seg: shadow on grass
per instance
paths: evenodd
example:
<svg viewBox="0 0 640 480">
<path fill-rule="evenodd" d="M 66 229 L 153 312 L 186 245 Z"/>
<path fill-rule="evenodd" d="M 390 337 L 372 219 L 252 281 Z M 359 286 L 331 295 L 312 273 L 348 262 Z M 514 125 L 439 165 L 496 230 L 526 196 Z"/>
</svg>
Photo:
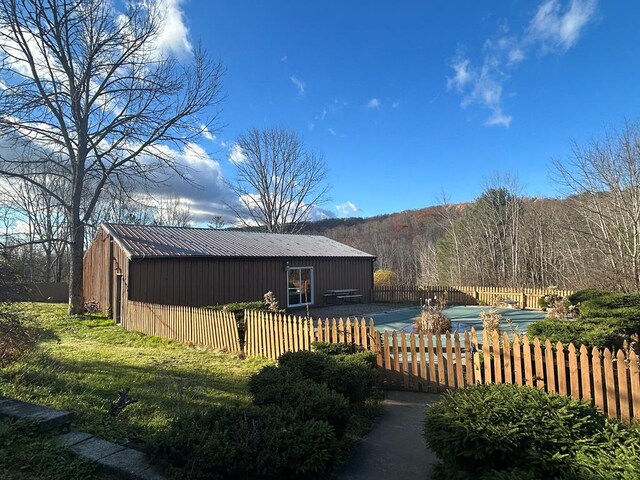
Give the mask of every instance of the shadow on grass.
<svg viewBox="0 0 640 480">
<path fill-rule="evenodd" d="M 206 355 L 195 364 L 187 359 L 182 365 L 179 358 L 174 363 L 169 359 L 138 365 L 110 359 L 74 360 L 51 355 L 46 352 L 39 352 L 11 370 L 10 375 L 4 372 L 5 386 L 0 383 L 0 393 L 4 390 L 26 400 L 72 411 L 77 414 L 74 427 L 124 444 L 129 439 L 149 440 L 159 430 L 169 424 L 172 418 L 183 412 L 203 409 L 215 403 L 246 403 L 250 400 L 247 391 L 247 379 L 252 367 L 248 366 L 246 370 L 239 364 L 233 365 L 234 360 L 229 358 L 230 365 L 225 365 L 223 356 L 216 365 L 216 357 Z M 129 388 L 129 395 L 138 399 L 137 403 L 127 406 L 116 418 L 106 416 L 110 403 L 118 398 L 118 391 Z"/>
</svg>

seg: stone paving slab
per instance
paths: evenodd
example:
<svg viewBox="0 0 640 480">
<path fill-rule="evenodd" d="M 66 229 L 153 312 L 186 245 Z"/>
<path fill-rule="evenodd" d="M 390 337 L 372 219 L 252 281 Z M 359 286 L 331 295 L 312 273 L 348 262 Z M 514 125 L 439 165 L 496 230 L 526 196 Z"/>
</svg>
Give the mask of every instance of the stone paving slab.
<svg viewBox="0 0 640 480">
<path fill-rule="evenodd" d="M 66 447 L 70 447 L 86 440 L 94 436 L 83 432 L 72 431 L 65 434 L 56 437 L 56 443 L 62 446 Z"/>
<path fill-rule="evenodd" d="M 139 451 L 127 448 L 100 459 L 98 462 L 106 467 L 133 475 L 138 474 L 146 470 L 151 466 L 148 461 L 147 456 L 143 453 Z"/>
<path fill-rule="evenodd" d="M 142 452 L 109 442 L 84 432 L 73 431 L 55 438 L 58 444 L 68 447 L 72 452 L 96 462 L 102 467 L 118 475 L 118 478 L 124 478 L 140 480 L 164 480 L 164 476 L 159 473 L 150 463 L 147 455 Z"/>
<path fill-rule="evenodd" d="M 64 411 L 20 401 L 4 397 L 0 397 L 0 415 L 17 419 L 30 420 L 36 422 L 40 431 L 47 431 L 59 428 L 68 428 L 74 416 L 72 412 Z"/>
<path fill-rule="evenodd" d="M 91 437 L 70 447 L 71 451 L 77 454 L 94 461 L 98 461 L 108 456 L 125 449 L 126 447 L 112 443 L 97 437 L 91 436 Z"/>
</svg>

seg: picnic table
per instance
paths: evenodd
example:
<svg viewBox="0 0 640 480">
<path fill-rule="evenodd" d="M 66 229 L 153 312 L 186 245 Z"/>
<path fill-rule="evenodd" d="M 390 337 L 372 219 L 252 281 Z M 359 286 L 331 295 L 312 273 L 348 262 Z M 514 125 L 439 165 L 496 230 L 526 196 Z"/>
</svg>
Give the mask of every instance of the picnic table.
<svg viewBox="0 0 640 480">
<path fill-rule="evenodd" d="M 353 302 L 360 301 L 361 303 L 363 295 L 358 293 L 358 289 L 347 288 L 349 289 L 331 289 L 327 290 L 324 296 L 328 304 L 330 300 L 335 300 L 336 303 Z"/>
</svg>

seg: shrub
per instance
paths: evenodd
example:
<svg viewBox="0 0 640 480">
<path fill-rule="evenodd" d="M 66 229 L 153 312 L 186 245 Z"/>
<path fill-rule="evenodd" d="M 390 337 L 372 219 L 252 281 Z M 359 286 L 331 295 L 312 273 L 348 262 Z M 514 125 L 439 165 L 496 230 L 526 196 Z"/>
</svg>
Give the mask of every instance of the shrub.
<svg viewBox="0 0 640 480">
<path fill-rule="evenodd" d="M 358 354 L 354 355 L 343 355 L 335 357 L 336 361 L 326 369 L 326 382 L 328 387 L 332 390 L 344 396 L 352 403 L 364 402 L 371 394 L 377 383 L 377 370 L 371 364 L 371 357 L 363 355 Z"/>
<path fill-rule="evenodd" d="M 538 299 L 538 306 L 541 310 L 545 310 L 551 306 L 555 301 L 560 299 L 561 298 L 557 295 L 553 294 L 549 294 L 543 296 Z"/>
<path fill-rule="evenodd" d="M 494 331 L 495 332 L 499 332 L 500 323 L 502 319 L 502 315 L 495 309 L 493 308 L 488 310 L 482 310 L 480 313 L 480 318 L 483 325 L 483 329 L 488 335 L 492 335 Z"/>
<path fill-rule="evenodd" d="M 275 407 L 262 408 L 256 407 L 230 407 L 216 406 L 202 412 L 194 412 L 177 418 L 166 431 L 155 440 L 155 455 L 167 464 L 176 469 L 175 473 L 191 479 L 261 478 L 324 478 L 333 468 L 337 452 L 337 441 L 333 430 L 326 422 L 314 420 L 301 421 L 293 417 L 291 412 Z"/>
<path fill-rule="evenodd" d="M 621 326 L 625 323 L 615 318 L 604 318 L 584 320 L 566 320 L 550 318 L 530 324 L 526 333 L 530 337 L 537 337 L 543 340 L 548 339 L 555 343 L 559 341 L 566 346 L 571 342 L 577 347 L 584 345 L 590 348 L 596 347 L 614 349 L 621 348 L 628 335 L 624 334 Z"/>
<path fill-rule="evenodd" d="M 207 309 L 216 310 L 228 311 L 234 313 L 237 317 L 239 313 L 242 317 L 245 310 L 254 310 L 263 311 L 268 310 L 267 306 L 264 301 L 252 301 L 248 302 L 236 302 L 223 305 L 209 306 L 202 307 Z"/>
<path fill-rule="evenodd" d="M 362 351 L 346 356 L 345 354 L 345 359 L 348 361 L 362 361 L 369 365 L 371 368 L 376 369 L 377 367 L 377 358 L 376 354 L 370 351 Z"/>
<path fill-rule="evenodd" d="M 24 317 L 18 309 L 11 304 L 5 303 L 0 303 L 0 367 L 5 366 L 17 360 L 34 346 L 36 341 L 36 334 L 34 329 L 26 325 Z"/>
<path fill-rule="evenodd" d="M 272 291 L 268 291 L 263 295 L 264 305 L 265 309 L 272 312 L 280 312 L 281 310 L 279 307 L 277 299 L 275 295 Z"/>
<path fill-rule="evenodd" d="M 513 385 L 480 385 L 444 394 L 440 401 L 427 407 L 425 417 L 425 437 L 428 444 L 447 468 L 456 469 L 473 474 L 474 478 L 491 470 L 502 471 L 519 468 L 529 471 L 537 478 L 573 478 L 574 468 L 569 461 L 575 456 L 577 448 L 576 439 L 589 437 L 602 430 L 605 418 L 591 406 L 559 395 L 550 395 L 538 389 Z"/>
<path fill-rule="evenodd" d="M 592 289 L 587 289 L 585 290 L 577 291 L 567 297 L 571 304 L 577 304 L 586 301 L 598 298 L 608 293 L 600 290 Z"/>
<path fill-rule="evenodd" d="M 415 327 L 418 333 L 422 334 L 430 332 L 437 334 L 443 334 L 451 329 L 451 321 L 444 313 L 444 309 L 446 306 L 446 297 L 436 298 L 431 299 L 427 299 L 421 309 L 421 316 L 415 320 Z"/>
<path fill-rule="evenodd" d="M 294 369 L 265 367 L 250 379 L 249 386 L 255 405 L 276 405 L 293 410 L 297 419 L 303 420 L 321 420 L 326 421 L 333 426 L 339 438 L 343 435 L 350 418 L 349 404 L 345 397 L 329 389 L 326 385 L 301 377 L 300 372 Z"/>
<path fill-rule="evenodd" d="M 243 312 L 246 310 L 266 310 L 266 306 L 264 301 L 252 301 L 250 302 L 238 302 L 227 304 L 222 306 L 222 310 L 231 312 L 235 313 L 239 312 Z"/>
<path fill-rule="evenodd" d="M 354 344 L 350 343 L 349 344 L 341 343 L 313 342 L 312 345 L 313 351 L 330 355 L 352 354 L 362 349 Z"/>
<path fill-rule="evenodd" d="M 609 317 L 614 316 L 635 319 L 636 321 L 640 320 L 640 295 L 636 294 L 605 294 L 595 298 L 581 302 L 580 306 L 581 318 L 602 317 Z"/>
<path fill-rule="evenodd" d="M 547 306 L 546 313 L 546 318 L 565 319 L 574 319 L 578 317 L 578 306 L 570 303 L 568 299 L 557 298 Z"/>
<path fill-rule="evenodd" d="M 282 367 L 294 369 L 300 372 L 305 378 L 318 382 L 323 381 L 326 377 L 326 370 L 335 361 L 332 357 L 323 353 L 307 351 L 302 350 L 295 352 L 287 352 L 281 355 L 278 359 L 278 364 Z"/>
<path fill-rule="evenodd" d="M 580 470 L 585 473 L 585 478 L 606 478 L 628 480 L 640 478 L 640 430 L 640 425 L 631 426 L 625 425 L 615 420 L 608 419 L 603 430 L 584 443 L 576 455 L 576 462 Z"/>
<path fill-rule="evenodd" d="M 390 286 L 396 284 L 396 275 L 393 271 L 389 270 L 379 269 L 374 272 L 373 276 L 374 286 Z"/>
<path fill-rule="evenodd" d="M 269 365 L 262 368 L 256 373 L 251 376 L 249 380 L 249 388 L 250 392 L 259 392 L 269 388 L 272 384 L 276 384 L 281 382 L 288 383 L 292 383 L 304 379 L 300 371 L 293 369 L 276 367 L 276 366 Z"/>
</svg>

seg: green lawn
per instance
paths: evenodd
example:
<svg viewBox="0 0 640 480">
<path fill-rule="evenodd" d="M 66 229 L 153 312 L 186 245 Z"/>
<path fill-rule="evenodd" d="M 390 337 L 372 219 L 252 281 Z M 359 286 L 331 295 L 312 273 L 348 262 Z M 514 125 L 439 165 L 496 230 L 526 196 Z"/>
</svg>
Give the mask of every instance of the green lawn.
<svg viewBox="0 0 640 480">
<path fill-rule="evenodd" d="M 36 350 L 12 365 L 0 370 L 0 395 L 71 411 L 77 414 L 72 428 L 98 435 L 106 439 L 144 450 L 153 442 L 154 434 L 167 425 L 175 415 L 182 411 L 202 408 L 215 403 L 249 403 L 247 381 L 249 376 L 268 361 L 259 359 L 240 359 L 231 355 L 198 347 L 190 347 L 170 341 L 126 331 L 114 325 L 112 320 L 96 315 L 80 318 L 68 317 L 63 304 L 25 304 L 24 309 L 42 331 Z M 139 401 L 127 407 L 115 418 L 106 415 L 110 404 L 122 388 L 130 388 L 130 395 Z M 0 456 L 0 477 L 3 468 Z"/>
</svg>

